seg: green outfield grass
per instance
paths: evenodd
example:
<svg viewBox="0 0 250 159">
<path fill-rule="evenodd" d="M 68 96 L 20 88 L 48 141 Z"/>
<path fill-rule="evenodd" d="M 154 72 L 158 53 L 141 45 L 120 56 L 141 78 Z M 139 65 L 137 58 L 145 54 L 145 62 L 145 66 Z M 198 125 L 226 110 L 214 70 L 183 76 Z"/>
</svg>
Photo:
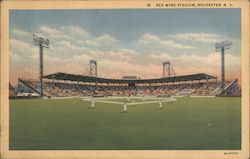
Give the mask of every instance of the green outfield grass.
<svg viewBox="0 0 250 159">
<path fill-rule="evenodd" d="M 156 150 L 222 150 L 241 149 L 241 98 L 178 98 L 177 101 L 170 103 L 163 103 L 163 109 L 159 111 L 159 106 L 157 103 L 131 106 L 128 107 L 128 113 L 121 113 L 123 105 L 96 103 L 95 109 L 89 109 L 91 103 L 78 99 L 52 99 L 42 100 L 38 99 L 22 100 L 10 100 L 10 150 L 17 150 L 92 150 Z"/>
</svg>

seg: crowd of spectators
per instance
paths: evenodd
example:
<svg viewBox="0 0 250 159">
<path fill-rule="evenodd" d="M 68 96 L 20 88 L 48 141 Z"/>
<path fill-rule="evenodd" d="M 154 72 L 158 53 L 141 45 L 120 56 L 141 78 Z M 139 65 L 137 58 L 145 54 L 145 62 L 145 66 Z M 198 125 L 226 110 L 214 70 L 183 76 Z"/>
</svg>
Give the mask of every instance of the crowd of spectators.
<svg viewBox="0 0 250 159">
<path fill-rule="evenodd" d="M 133 86 L 124 86 L 94 85 L 79 84 L 71 83 L 62 83 L 44 82 L 44 95 L 52 97 L 58 97 L 81 96 L 129 96 L 133 95 L 142 96 L 175 96 L 173 95 L 180 96 L 193 95 L 202 96 L 209 95 L 220 86 L 220 82 L 189 83 L 161 85 Z M 28 80 L 25 82 L 35 89 L 39 91 L 40 89 L 40 85 L 39 81 L 32 80 Z"/>
</svg>

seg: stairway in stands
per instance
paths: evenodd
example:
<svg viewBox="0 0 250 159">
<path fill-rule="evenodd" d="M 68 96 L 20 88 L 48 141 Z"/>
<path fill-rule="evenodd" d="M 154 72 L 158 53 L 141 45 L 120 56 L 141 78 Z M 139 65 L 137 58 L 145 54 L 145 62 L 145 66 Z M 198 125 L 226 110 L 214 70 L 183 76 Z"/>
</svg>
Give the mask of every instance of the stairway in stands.
<svg viewBox="0 0 250 159">
<path fill-rule="evenodd" d="M 221 94 L 222 90 L 221 92 L 221 84 L 213 90 L 209 95 L 210 96 L 214 96 L 220 94 Z"/>
<path fill-rule="evenodd" d="M 29 83 L 22 79 L 19 79 L 19 83 L 20 82 L 34 92 L 40 94 L 40 92 L 35 88 L 29 84 Z"/>
<path fill-rule="evenodd" d="M 221 89 L 221 83 L 216 89 L 209 94 L 211 96 L 220 95 L 223 91 Z M 232 86 L 237 82 L 237 79 L 230 81 L 230 83 L 226 83 L 225 89 L 224 93 L 225 92 Z"/>
</svg>

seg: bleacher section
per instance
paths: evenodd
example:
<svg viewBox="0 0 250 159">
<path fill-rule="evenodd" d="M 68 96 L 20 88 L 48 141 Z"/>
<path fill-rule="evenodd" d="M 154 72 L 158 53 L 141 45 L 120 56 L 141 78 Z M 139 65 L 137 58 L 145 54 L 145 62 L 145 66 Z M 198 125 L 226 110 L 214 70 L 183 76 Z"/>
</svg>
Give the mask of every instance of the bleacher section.
<svg viewBox="0 0 250 159">
<path fill-rule="evenodd" d="M 104 96 L 128 96 L 132 95 L 141 96 L 193 96 L 191 95 L 198 96 L 206 96 L 211 95 L 211 92 L 214 92 L 220 84 L 216 82 L 207 83 L 187 84 L 172 85 L 162 86 L 139 86 L 135 87 L 121 86 L 106 86 L 84 85 L 80 84 L 62 83 L 58 83 L 44 82 L 44 94 L 49 97 L 57 97 L 88 96 L 97 96 L 95 95 Z M 39 85 L 39 81 L 29 80 L 25 80 L 21 79 L 20 83 L 24 82 L 28 87 L 33 89 L 30 90 L 36 90 L 33 92 L 38 92 L 40 89 Z M 218 94 L 212 94 L 213 95 L 217 95 L 221 93 L 221 91 L 217 91 Z"/>
<path fill-rule="evenodd" d="M 214 96 L 229 92 L 232 94 L 239 91 L 237 80 L 226 81 L 226 88 L 224 92 L 220 89 L 220 82 L 215 81 L 213 77 L 205 74 L 200 74 L 192 75 L 177 77 L 172 77 L 159 79 L 139 80 L 125 80 L 105 79 L 99 78 L 99 83 L 95 83 L 97 80 L 93 77 L 87 77 L 79 75 L 71 75 L 67 74 L 57 73 L 45 77 L 44 86 L 44 95 L 50 97 L 67 97 L 78 96 L 82 97 L 87 96 L 132 96 L 130 95 L 139 96 Z M 19 84 L 23 87 L 27 87 L 28 92 L 38 93 L 39 95 L 40 89 L 40 84 L 38 80 L 31 80 L 19 79 Z M 130 87 L 129 83 L 134 83 Z M 158 82 L 156 85 L 156 81 Z"/>
</svg>

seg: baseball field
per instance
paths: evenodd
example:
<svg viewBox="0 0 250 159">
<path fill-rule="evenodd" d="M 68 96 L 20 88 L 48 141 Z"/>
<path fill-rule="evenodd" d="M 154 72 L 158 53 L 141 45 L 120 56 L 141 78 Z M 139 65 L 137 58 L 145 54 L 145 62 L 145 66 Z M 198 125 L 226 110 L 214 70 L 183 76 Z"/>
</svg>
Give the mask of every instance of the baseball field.
<svg viewBox="0 0 250 159">
<path fill-rule="evenodd" d="M 137 99 L 133 105 L 129 105 L 126 113 L 122 112 L 124 106 L 117 104 L 96 102 L 94 109 L 90 109 L 91 102 L 80 99 L 26 99 L 10 100 L 10 127 L 9 146 L 11 150 L 237 150 L 241 149 L 241 98 L 218 97 L 210 98 L 200 98 L 182 97 L 173 102 L 166 102 L 162 103 L 163 107 L 159 109 L 159 103 L 136 104 Z"/>
</svg>

